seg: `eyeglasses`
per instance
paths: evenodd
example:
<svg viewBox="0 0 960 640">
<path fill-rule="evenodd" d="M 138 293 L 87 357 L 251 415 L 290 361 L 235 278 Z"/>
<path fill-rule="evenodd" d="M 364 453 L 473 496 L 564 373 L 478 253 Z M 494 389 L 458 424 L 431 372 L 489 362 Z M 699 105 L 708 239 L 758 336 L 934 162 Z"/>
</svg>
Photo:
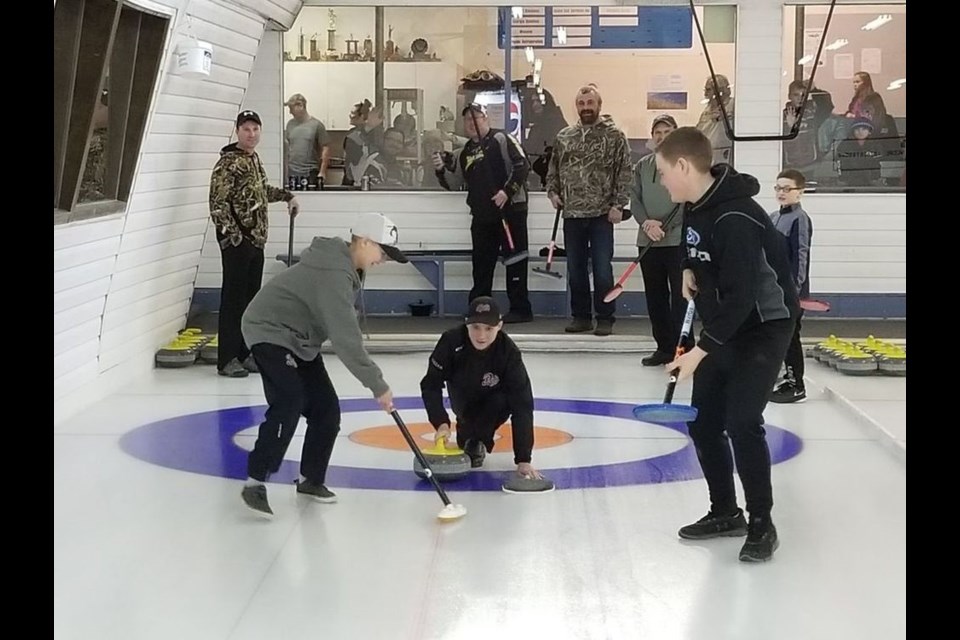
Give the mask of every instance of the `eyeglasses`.
<svg viewBox="0 0 960 640">
<path fill-rule="evenodd" d="M 802 187 L 783 187 L 776 184 L 773 188 L 774 191 L 778 193 L 783 192 L 787 192 L 795 190 L 802 190 Z"/>
</svg>

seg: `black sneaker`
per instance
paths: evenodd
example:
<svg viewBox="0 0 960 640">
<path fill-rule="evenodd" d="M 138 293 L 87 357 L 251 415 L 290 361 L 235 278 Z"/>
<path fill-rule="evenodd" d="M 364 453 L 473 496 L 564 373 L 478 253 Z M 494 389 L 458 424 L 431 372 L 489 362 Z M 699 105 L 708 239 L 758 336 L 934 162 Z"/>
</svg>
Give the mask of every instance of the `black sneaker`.
<svg viewBox="0 0 960 640">
<path fill-rule="evenodd" d="M 268 503 L 266 486 L 261 484 L 253 486 L 244 486 L 241 496 L 246 506 L 261 516 L 272 517 L 274 514 Z"/>
<path fill-rule="evenodd" d="M 591 331 L 594 327 L 592 320 L 588 319 L 576 318 L 563 330 L 567 333 L 582 333 Z"/>
<path fill-rule="evenodd" d="M 522 314 L 512 311 L 503 316 L 502 320 L 505 324 L 528 323 L 534 320 L 532 313 L 528 314 Z"/>
<path fill-rule="evenodd" d="M 478 468 L 482 466 L 486 455 L 486 447 L 480 440 L 468 440 L 465 445 L 464 452 L 467 454 L 471 461 L 471 468 Z"/>
<path fill-rule="evenodd" d="M 246 359 L 242 363 L 243 368 L 247 370 L 250 373 L 259 374 L 260 372 L 255 360 L 252 355 L 248 355 Z"/>
<path fill-rule="evenodd" d="M 613 332 L 613 321 L 609 319 L 598 319 L 596 327 L 594 331 L 594 335 L 599 336 L 610 336 Z"/>
<path fill-rule="evenodd" d="M 237 378 L 242 377 L 246 377 L 249 373 L 247 369 L 241 364 L 237 358 L 234 358 L 227 363 L 223 368 L 218 370 L 218 375 Z"/>
<path fill-rule="evenodd" d="M 322 484 L 312 482 L 308 480 L 296 480 L 296 492 L 301 495 L 306 495 L 322 503 L 333 503 L 337 502 L 337 496 Z"/>
<path fill-rule="evenodd" d="M 755 517 L 751 515 L 748 530 L 747 539 L 741 549 L 739 556 L 740 561 L 749 562 L 763 562 L 770 559 L 779 546 L 778 535 L 776 529 L 769 516 L 763 517 Z"/>
<path fill-rule="evenodd" d="M 733 537 L 742 536 L 748 533 L 747 523 L 741 509 L 737 509 L 735 514 L 723 516 L 715 515 L 712 511 L 695 523 L 680 528 L 678 534 L 681 538 L 697 540 L 719 537 Z"/>
<path fill-rule="evenodd" d="M 785 380 L 782 384 L 778 385 L 770 395 L 769 400 L 775 403 L 781 404 L 802 402 L 806 400 L 805 388 L 798 385 L 793 380 Z"/>
<path fill-rule="evenodd" d="M 641 359 L 641 364 L 644 366 L 654 366 L 663 365 L 673 361 L 674 357 L 671 353 L 660 351 L 655 351 L 654 353 Z"/>
</svg>

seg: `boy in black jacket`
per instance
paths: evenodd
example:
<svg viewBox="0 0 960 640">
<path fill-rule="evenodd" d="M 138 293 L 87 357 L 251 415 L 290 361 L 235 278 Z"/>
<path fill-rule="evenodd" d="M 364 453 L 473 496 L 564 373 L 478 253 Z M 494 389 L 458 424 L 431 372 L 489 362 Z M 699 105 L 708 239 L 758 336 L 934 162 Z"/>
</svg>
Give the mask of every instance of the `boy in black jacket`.
<svg viewBox="0 0 960 640">
<path fill-rule="evenodd" d="M 442 391 L 446 384 L 452 408 L 457 417 L 456 444 L 467 453 L 474 468 L 482 466 L 486 452 L 494 449 L 494 433 L 507 419 L 511 420 L 515 462 L 518 474 L 530 478 L 543 477 L 530 465 L 534 441 L 533 420 L 533 398 L 531 384 L 518 347 L 501 329 L 503 324 L 497 303 L 492 297 L 479 297 L 471 301 L 465 325 L 448 330 L 442 334 L 429 360 L 428 369 L 420 384 L 423 401 L 431 423 L 437 431 L 435 439 L 449 438 L 451 421 L 443 405 Z"/>
<path fill-rule="evenodd" d="M 685 203 L 684 233 L 687 255 L 684 261 L 683 296 L 694 300 L 703 326 L 697 346 L 665 366 L 682 380 L 694 374 L 692 402 L 699 416 L 688 425 L 709 490 L 711 505 L 707 516 L 678 530 L 681 538 L 692 539 L 748 535 L 739 555 L 741 561 L 767 561 L 779 545 L 776 529 L 771 519 L 772 499 L 770 454 L 765 437 L 762 413 L 791 338 L 800 306 L 782 238 L 761 206 L 752 199 L 760 191 L 757 180 L 722 163 L 711 167 L 713 151 L 707 137 L 693 127 L 680 127 L 657 147 L 656 163 L 674 203 Z M 734 460 L 744 489 L 749 525 L 737 503 L 733 473 Z"/>
<path fill-rule="evenodd" d="M 447 154 L 434 154 L 433 159 L 437 180 L 447 190 L 458 190 L 465 182 L 468 193 L 467 202 L 471 212 L 472 264 L 473 286 L 469 294 L 470 301 L 477 297 L 492 295 L 494 271 L 502 247 L 509 247 L 501 220 L 507 221 L 516 252 L 526 251 L 528 247 L 527 217 L 528 211 L 526 183 L 529 167 L 525 154 L 517 141 L 505 131 L 491 128 L 483 106 L 472 104 L 462 110 L 465 131 L 470 138 L 457 157 Z M 532 321 L 533 317 L 528 290 L 528 259 L 506 266 L 506 288 L 511 310 L 502 320 L 507 323 Z"/>
</svg>

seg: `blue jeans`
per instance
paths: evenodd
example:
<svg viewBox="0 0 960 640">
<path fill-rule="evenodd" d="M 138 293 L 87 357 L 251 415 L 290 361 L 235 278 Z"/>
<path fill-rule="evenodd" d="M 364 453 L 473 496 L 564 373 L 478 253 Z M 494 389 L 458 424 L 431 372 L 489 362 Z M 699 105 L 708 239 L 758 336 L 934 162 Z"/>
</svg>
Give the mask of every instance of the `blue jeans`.
<svg viewBox="0 0 960 640">
<path fill-rule="evenodd" d="M 593 309 L 598 320 L 614 321 L 615 302 L 606 303 L 602 300 L 614 285 L 612 261 L 614 250 L 614 225 L 608 220 L 606 214 L 590 218 L 572 218 L 564 219 L 564 245 L 571 298 L 572 315 L 576 319 L 592 320 L 590 284 L 588 270 L 588 260 L 592 267 L 594 289 L 593 300 Z"/>
</svg>

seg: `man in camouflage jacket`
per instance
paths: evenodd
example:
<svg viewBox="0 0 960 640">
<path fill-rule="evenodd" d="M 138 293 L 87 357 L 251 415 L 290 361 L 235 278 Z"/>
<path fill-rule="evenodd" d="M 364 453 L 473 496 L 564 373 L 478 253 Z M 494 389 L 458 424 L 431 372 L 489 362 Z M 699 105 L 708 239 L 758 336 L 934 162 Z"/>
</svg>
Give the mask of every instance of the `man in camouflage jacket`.
<svg viewBox="0 0 960 640">
<path fill-rule="evenodd" d="M 600 116 L 602 100 L 596 87 L 588 84 L 577 91 L 576 105 L 580 120 L 575 124 L 562 129 L 556 137 L 550 161 L 546 185 L 548 196 L 555 208 L 563 207 L 564 229 L 564 242 L 570 287 L 573 322 L 564 330 L 570 334 L 594 330 L 589 277 L 587 267 L 590 260 L 594 281 L 593 306 L 597 321 L 595 335 L 611 335 L 614 321 L 615 303 L 602 301 L 614 284 L 612 262 L 614 247 L 614 225 L 623 220 L 623 210 L 627 207 L 632 176 L 630 149 L 625 135 L 607 115 Z"/>
<path fill-rule="evenodd" d="M 291 218 L 297 214 L 299 206 L 293 195 L 288 191 L 268 184 L 265 170 L 255 150 L 260 138 L 262 121 L 257 113 L 246 109 L 238 115 L 236 123 L 237 142 L 223 147 L 212 173 L 209 199 L 210 215 L 216 228 L 216 236 L 221 250 L 222 274 L 218 337 L 218 374 L 231 377 L 245 377 L 249 371 L 256 372 L 256 366 L 241 333 L 241 316 L 261 285 L 264 263 L 264 248 L 268 233 L 268 203 L 286 201 Z"/>
</svg>

